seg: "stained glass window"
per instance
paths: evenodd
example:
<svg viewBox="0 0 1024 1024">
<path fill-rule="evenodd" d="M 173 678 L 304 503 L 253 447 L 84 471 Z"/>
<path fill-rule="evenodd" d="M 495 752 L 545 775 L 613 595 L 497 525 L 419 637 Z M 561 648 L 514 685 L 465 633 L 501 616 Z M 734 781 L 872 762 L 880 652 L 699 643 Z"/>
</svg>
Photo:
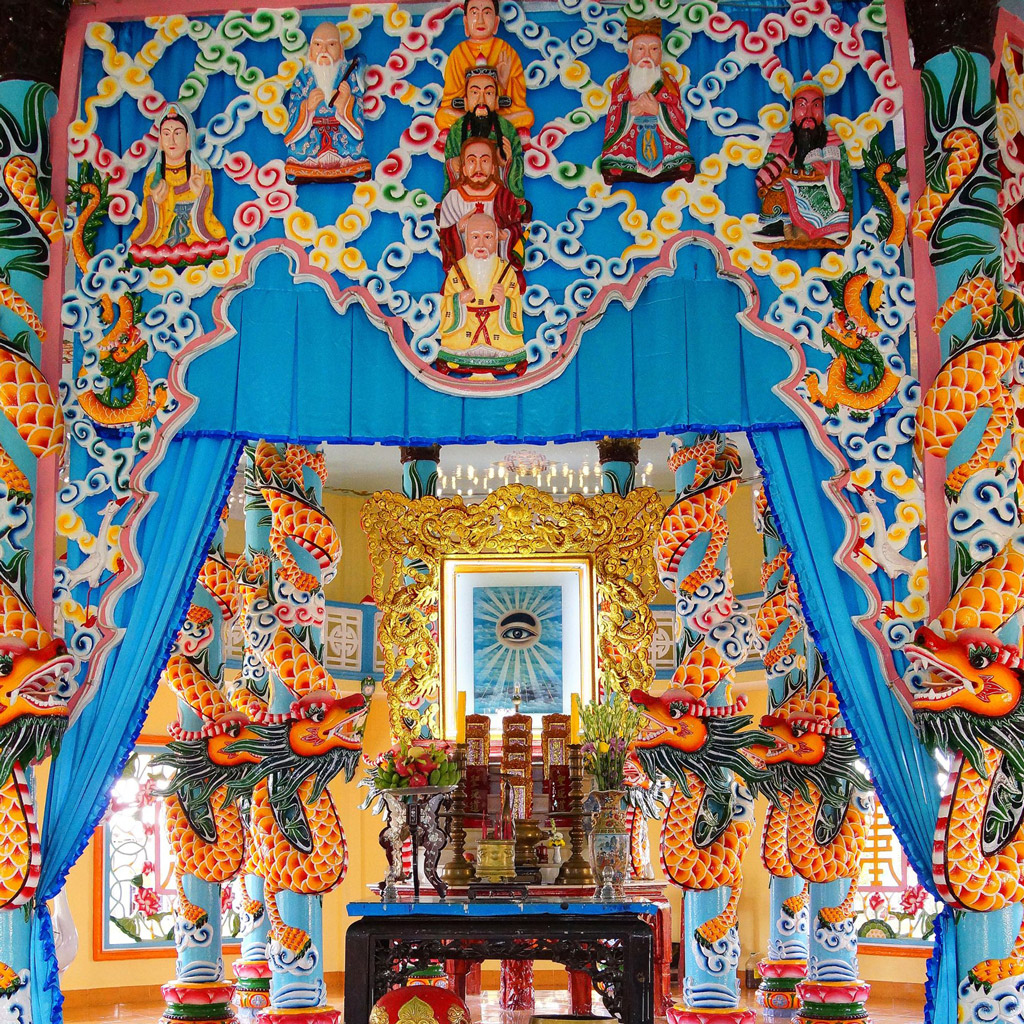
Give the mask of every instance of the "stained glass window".
<svg viewBox="0 0 1024 1024">
<path fill-rule="evenodd" d="M 856 924 L 860 938 L 867 941 L 931 942 L 933 937 L 933 923 L 939 909 L 935 900 L 919 882 L 904 853 L 880 802 L 875 798 L 873 802 L 873 815 L 868 819 L 864 854 L 862 860 L 859 890 L 855 898 Z"/>
<path fill-rule="evenodd" d="M 103 903 L 95 912 L 100 954 L 145 948 L 174 950 L 172 905 L 175 894 L 173 859 L 165 831 L 165 811 L 162 791 L 173 769 L 151 763 L 163 747 L 154 744 L 137 746 L 128 761 L 121 777 L 115 784 L 107 812 L 100 826 L 100 882 L 96 892 Z M 225 886 L 222 899 L 224 940 L 236 939 L 241 928 L 232 890 Z"/>
</svg>

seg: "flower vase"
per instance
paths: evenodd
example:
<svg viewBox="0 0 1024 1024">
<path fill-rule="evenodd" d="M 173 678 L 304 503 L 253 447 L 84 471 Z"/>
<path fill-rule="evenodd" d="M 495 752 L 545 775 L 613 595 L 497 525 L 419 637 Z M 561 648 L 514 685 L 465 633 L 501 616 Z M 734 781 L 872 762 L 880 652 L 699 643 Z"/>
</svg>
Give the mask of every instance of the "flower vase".
<svg viewBox="0 0 1024 1024">
<path fill-rule="evenodd" d="M 599 810 L 595 816 L 592 834 L 593 868 L 600 890 L 604 888 L 603 883 L 608 882 L 615 897 L 622 897 L 629 866 L 629 834 L 626 811 L 622 809 L 625 794 L 623 790 L 597 790 L 592 795 L 599 801 Z"/>
</svg>

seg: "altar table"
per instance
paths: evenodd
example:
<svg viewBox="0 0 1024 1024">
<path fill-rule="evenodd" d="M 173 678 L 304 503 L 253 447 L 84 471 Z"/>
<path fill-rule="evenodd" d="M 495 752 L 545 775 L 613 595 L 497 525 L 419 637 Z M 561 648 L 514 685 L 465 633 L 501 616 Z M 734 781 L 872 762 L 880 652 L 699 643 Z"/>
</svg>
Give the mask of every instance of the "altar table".
<svg viewBox="0 0 1024 1024">
<path fill-rule="evenodd" d="M 658 908 L 648 900 L 607 901 L 587 900 L 529 899 L 518 902 L 423 898 L 417 901 L 349 903 L 348 914 L 355 919 L 346 935 L 345 989 L 345 1024 L 365 1024 L 375 1001 L 388 990 L 403 983 L 424 961 L 549 960 L 563 964 L 569 971 L 586 972 L 611 1015 L 630 1024 L 654 1024 L 654 932 L 649 921 Z"/>
</svg>

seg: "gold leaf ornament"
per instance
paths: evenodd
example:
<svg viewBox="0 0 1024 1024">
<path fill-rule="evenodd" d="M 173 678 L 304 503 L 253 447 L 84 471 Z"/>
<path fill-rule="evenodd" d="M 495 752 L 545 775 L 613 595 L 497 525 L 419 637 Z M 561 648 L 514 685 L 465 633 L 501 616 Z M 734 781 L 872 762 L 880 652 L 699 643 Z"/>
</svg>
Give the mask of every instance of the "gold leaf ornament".
<svg viewBox="0 0 1024 1024">
<path fill-rule="evenodd" d="M 662 499 L 653 488 L 638 488 L 626 495 L 601 494 L 590 497 L 575 494 L 560 502 L 550 494 L 522 484 L 509 484 L 492 492 L 478 504 L 466 506 L 461 497 L 409 499 L 395 492 L 377 492 L 364 504 L 360 523 L 368 540 L 374 600 L 382 612 L 378 635 L 384 662 L 384 687 L 389 705 L 392 735 L 399 737 L 410 733 L 409 712 L 423 714 L 423 705 L 437 704 L 441 677 L 437 628 L 441 562 L 445 556 L 530 555 L 554 554 L 586 556 L 592 560 L 597 593 L 597 644 L 604 684 L 626 695 L 634 688 L 648 690 L 655 676 L 649 650 L 655 630 L 650 604 L 659 590 L 653 548 L 664 510 Z"/>
</svg>

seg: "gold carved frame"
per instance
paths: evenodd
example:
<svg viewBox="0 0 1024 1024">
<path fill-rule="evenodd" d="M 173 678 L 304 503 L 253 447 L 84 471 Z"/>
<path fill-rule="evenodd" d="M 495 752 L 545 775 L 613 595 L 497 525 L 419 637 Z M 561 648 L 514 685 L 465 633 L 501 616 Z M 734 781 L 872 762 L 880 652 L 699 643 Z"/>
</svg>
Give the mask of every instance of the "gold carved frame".
<svg viewBox="0 0 1024 1024">
<path fill-rule="evenodd" d="M 426 723 L 432 736 L 443 735 L 440 713 L 442 655 L 439 637 L 442 561 L 447 557 L 572 555 L 591 559 L 596 597 L 596 641 L 602 685 L 626 694 L 633 688 L 648 689 L 655 675 L 649 652 L 655 628 L 650 606 L 659 589 L 652 549 L 665 507 L 654 488 L 637 488 L 625 496 L 607 494 L 556 501 L 552 495 L 521 484 L 510 484 L 491 493 L 479 504 L 466 506 L 460 497 L 410 499 L 393 492 L 378 492 L 364 504 L 360 523 L 367 537 L 372 573 L 372 594 L 381 614 L 378 635 L 384 662 L 384 684 L 393 736 L 410 735 Z"/>
</svg>

